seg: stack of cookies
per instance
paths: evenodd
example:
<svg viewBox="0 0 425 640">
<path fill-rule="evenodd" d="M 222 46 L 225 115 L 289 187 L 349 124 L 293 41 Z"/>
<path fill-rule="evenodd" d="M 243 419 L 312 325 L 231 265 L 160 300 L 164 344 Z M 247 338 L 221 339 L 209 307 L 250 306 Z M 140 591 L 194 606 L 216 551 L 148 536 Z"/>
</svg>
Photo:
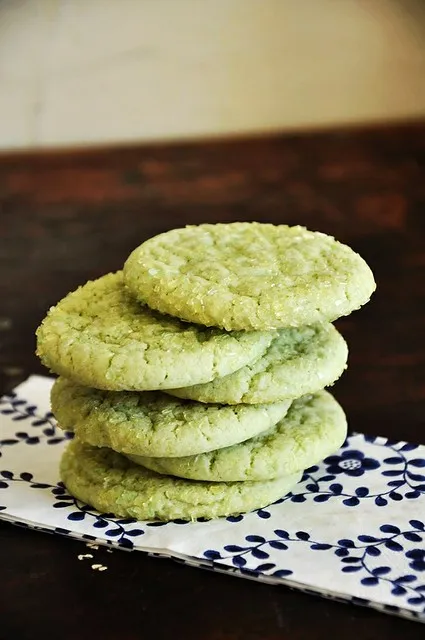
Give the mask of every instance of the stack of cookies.
<svg viewBox="0 0 425 640">
<path fill-rule="evenodd" d="M 144 520 L 207 519 L 239 513 L 266 506 L 291 491 L 304 470 L 338 449 L 346 437 L 346 419 L 340 406 L 324 388 L 335 383 L 346 367 L 348 346 L 331 322 L 366 303 L 375 288 L 373 275 L 361 256 L 329 236 L 297 227 L 252 223 L 198 225 L 174 230 L 148 240 L 131 254 L 120 273 L 108 274 L 77 289 L 52 308 L 37 331 L 39 357 L 58 376 L 51 393 L 52 409 L 61 427 L 75 434 L 61 460 L 61 477 L 71 494 L 101 511 Z"/>
</svg>

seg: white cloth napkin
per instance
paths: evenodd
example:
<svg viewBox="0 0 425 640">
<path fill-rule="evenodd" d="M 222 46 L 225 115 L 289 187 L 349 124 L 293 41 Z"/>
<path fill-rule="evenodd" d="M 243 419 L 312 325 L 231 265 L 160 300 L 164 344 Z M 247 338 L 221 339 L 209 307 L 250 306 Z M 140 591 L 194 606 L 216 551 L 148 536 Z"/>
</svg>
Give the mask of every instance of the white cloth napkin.
<svg viewBox="0 0 425 640">
<path fill-rule="evenodd" d="M 272 584 L 281 584 L 319 595 L 370 607 L 425 622 L 425 446 L 356 434 L 349 437 L 341 449 L 320 464 L 309 469 L 292 493 L 268 507 L 248 514 L 206 522 L 182 523 L 139 522 L 99 513 L 71 497 L 59 480 L 58 471 L 59 460 L 67 439 L 57 427 L 49 408 L 50 378 L 32 376 L 11 394 L 0 399 L 0 517 L 10 522 L 77 538 L 179 559 L 191 565 L 226 572 Z"/>
</svg>

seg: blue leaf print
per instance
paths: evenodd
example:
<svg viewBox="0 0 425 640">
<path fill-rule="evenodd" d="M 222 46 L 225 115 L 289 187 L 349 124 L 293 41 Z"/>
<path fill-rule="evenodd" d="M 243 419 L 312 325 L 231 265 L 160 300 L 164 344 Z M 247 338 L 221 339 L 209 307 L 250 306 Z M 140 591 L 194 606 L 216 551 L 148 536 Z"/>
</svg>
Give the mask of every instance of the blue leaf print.
<svg viewBox="0 0 425 640">
<path fill-rule="evenodd" d="M 256 543 L 265 543 L 265 541 L 266 541 L 264 537 L 256 535 L 247 535 L 245 538 L 246 541 Z"/>
<path fill-rule="evenodd" d="M 272 515 L 268 512 L 262 509 L 261 509 L 257 511 L 257 515 L 261 518 L 264 519 L 269 519 L 271 516 Z"/>
<path fill-rule="evenodd" d="M 305 541 L 309 540 L 310 536 L 311 535 L 306 532 L 302 531 L 299 531 L 295 533 L 295 534 L 298 539 Z"/>
<path fill-rule="evenodd" d="M 314 493 L 318 491 L 319 489 L 317 485 L 315 484 L 308 484 L 307 486 L 306 484 L 306 489 L 310 492 L 314 492 Z"/>
<path fill-rule="evenodd" d="M 368 495 L 369 493 L 369 489 L 366 487 L 360 487 L 356 489 L 355 492 L 358 497 L 364 497 Z"/>
<path fill-rule="evenodd" d="M 371 543 L 378 542 L 379 542 L 379 539 L 375 537 L 368 535 L 359 535 L 358 538 L 359 541 L 368 543 L 373 542 Z"/>
<path fill-rule="evenodd" d="M 411 443 L 405 443 L 400 449 L 400 451 L 405 451 L 403 452 L 410 451 L 411 451 L 417 448 L 418 448 L 419 445 Z"/>
<path fill-rule="evenodd" d="M 361 583 L 366 586 L 374 586 L 378 584 L 379 583 L 379 579 L 375 577 L 366 577 L 361 579 Z"/>
<path fill-rule="evenodd" d="M 144 531 L 141 529 L 134 529 L 126 531 L 126 535 L 133 537 L 144 535 Z"/>
<path fill-rule="evenodd" d="M 275 529 L 277 530 L 274 530 L 274 534 L 283 539 L 288 539 L 289 537 L 289 535 L 287 531 L 279 529 Z M 418 528 L 420 527 L 415 527 Z"/>
<path fill-rule="evenodd" d="M 350 556 L 342 559 L 341 562 L 345 564 L 355 564 L 361 562 L 362 558 L 360 557 L 350 557 Z"/>
<path fill-rule="evenodd" d="M 369 555 L 376 557 L 381 555 L 381 552 L 379 548 L 375 546 L 370 546 L 366 548 L 365 552 L 368 556 Z"/>
<path fill-rule="evenodd" d="M 373 569 L 372 570 L 373 575 L 377 576 L 381 576 L 386 575 L 391 572 L 391 568 L 387 566 L 380 566 L 382 567 L 377 567 Z"/>
<path fill-rule="evenodd" d="M 337 483 L 330 485 L 329 489 L 335 494 L 337 494 L 337 495 L 342 493 L 343 489 L 342 485 L 338 483 Z"/>
<path fill-rule="evenodd" d="M 419 474 L 415 474 L 409 471 L 407 471 L 407 475 L 409 478 L 410 479 L 416 482 L 420 482 L 423 480 L 425 480 L 425 475 Z"/>
<path fill-rule="evenodd" d="M 354 548 L 355 546 L 354 542 L 352 540 L 348 539 L 342 539 L 338 540 L 338 545 L 341 547 L 350 548 Z"/>
<path fill-rule="evenodd" d="M 410 499 L 417 499 L 419 496 L 420 498 L 421 492 L 418 490 L 412 490 L 414 491 L 410 491 L 405 494 L 405 498 Z"/>
<path fill-rule="evenodd" d="M 403 532 L 403 537 L 408 540 L 414 542 L 420 542 L 422 541 L 422 537 L 418 534 L 414 532 L 405 532 L 404 534 Z"/>
<path fill-rule="evenodd" d="M 208 558 L 206 559 L 214 560 L 222 558 L 221 557 L 221 555 L 217 550 L 209 549 L 204 552 L 204 557 Z"/>
<path fill-rule="evenodd" d="M 417 577 L 413 575 L 409 574 L 408 575 L 402 576 L 394 580 L 394 582 L 399 583 L 411 583 L 417 580 Z"/>
<path fill-rule="evenodd" d="M 291 576 L 293 572 L 290 570 L 281 569 L 276 571 L 272 574 L 274 577 L 283 578 L 288 577 L 290 574 Z"/>
<path fill-rule="evenodd" d="M 384 463 L 389 464 L 401 464 L 403 463 L 403 459 L 400 455 L 400 457 L 389 457 L 384 459 Z"/>
<path fill-rule="evenodd" d="M 349 497 L 351 498 L 344 499 L 343 502 L 346 506 L 350 506 L 350 507 L 359 505 L 360 503 L 359 499 L 355 497 Z"/>
<path fill-rule="evenodd" d="M 318 495 L 313 498 L 314 502 L 321 503 L 323 503 L 327 501 L 331 498 L 331 496 L 326 494 L 322 494 Z"/>
<path fill-rule="evenodd" d="M 410 460 L 409 459 L 408 464 L 413 466 L 416 467 L 424 468 L 425 466 L 425 459 L 419 459 L 420 458 L 416 459 Z"/>
<path fill-rule="evenodd" d="M 389 539 L 384 543 L 385 545 L 385 547 L 392 551 L 397 551 L 395 552 L 403 551 L 403 546 L 394 540 Z"/>
<path fill-rule="evenodd" d="M 269 542 L 270 546 L 271 547 L 278 550 L 286 550 L 289 548 L 288 547 L 284 542 L 277 540 L 273 540 Z"/>
<path fill-rule="evenodd" d="M 251 551 L 252 556 L 258 559 L 267 559 L 269 558 L 269 554 L 262 550 L 258 548 L 253 548 Z"/>
<path fill-rule="evenodd" d="M 389 524 L 384 524 L 379 527 L 381 532 L 395 534 L 400 534 L 401 532 L 399 528 L 397 526 Z M 410 525 L 415 526 L 411 523 L 415 521 L 411 521 L 410 520 Z"/>
<path fill-rule="evenodd" d="M 314 543 L 316 544 L 312 544 L 310 548 L 313 550 L 328 550 L 332 548 L 332 545 L 325 543 Z"/>
<path fill-rule="evenodd" d="M 382 472 L 382 475 L 388 477 L 401 475 L 404 473 L 403 469 L 400 469 L 396 470 L 386 470 Z"/>
<path fill-rule="evenodd" d="M 86 514 L 86 513 L 81 511 L 77 511 L 69 514 L 68 513 L 67 519 L 73 521 L 80 521 L 84 519 Z"/>
<path fill-rule="evenodd" d="M 291 495 L 291 500 L 292 502 L 301 503 L 306 501 L 306 497 L 303 495 L 301 494 Z"/>
<path fill-rule="evenodd" d="M 306 475 L 307 474 L 311 474 L 317 472 L 319 469 L 320 468 L 316 465 L 314 465 L 305 470 Z"/>
<path fill-rule="evenodd" d="M 120 519 L 116 520 L 117 524 L 124 525 L 132 524 L 136 522 L 136 519 L 132 518 L 123 518 L 125 519 Z"/>
<path fill-rule="evenodd" d="M 232 563 L 236 566 L 241 567 L 246 565 L 246 560 L 244 557 L 240 556 L 234 556 L 232 559 Z"/>
<path fill-rule="evenodd" d="M 256 571 L 261 572 L 269 571 L 274 568 L 275 568 L 276 565 L 273 563 L 265 563 L 256 567 Z"/>
</svg>

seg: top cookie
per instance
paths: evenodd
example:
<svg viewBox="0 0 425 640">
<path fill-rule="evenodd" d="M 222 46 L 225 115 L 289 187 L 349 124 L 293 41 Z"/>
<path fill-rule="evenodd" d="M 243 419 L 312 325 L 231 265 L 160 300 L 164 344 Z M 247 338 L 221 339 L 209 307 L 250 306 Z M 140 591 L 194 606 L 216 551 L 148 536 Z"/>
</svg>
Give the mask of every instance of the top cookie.
<svg viewBox="0 0 425 640">
<path fill-rule="evenodd" d="M 367 302 L 375 288 L 373 274 L 364 260 L 347 246 L 322 233 L 308 231 L 304 227 L 255 223 L 233 223 L 229 224 L 206 224 L 173 230 L 150 239 L 134 250 L 124 265 L 125 282 L 134 295 L 154 309 L 188 321 L 231 330 L 267 330 L 290 326 L 298 326 L 333 320 L 351 312 Z"/>
<path fill-rule="evenodd" d="M 67 296 L 50 310 L 37 332 L 37 352 L 44 364 L 57 374 L 63 375 L 83 385 L 106 390 L 152 390 L 192 385 L 231 373 L 263 354 L 271 342 L 273 334 L 259 332 L 248 332 L 229 333 L 196 325 L 185 324 L 174 318 L 156 313 L 134 300 L 123 285 L 122 272 L 109 274 L 86 284 Z"/>
</svg>

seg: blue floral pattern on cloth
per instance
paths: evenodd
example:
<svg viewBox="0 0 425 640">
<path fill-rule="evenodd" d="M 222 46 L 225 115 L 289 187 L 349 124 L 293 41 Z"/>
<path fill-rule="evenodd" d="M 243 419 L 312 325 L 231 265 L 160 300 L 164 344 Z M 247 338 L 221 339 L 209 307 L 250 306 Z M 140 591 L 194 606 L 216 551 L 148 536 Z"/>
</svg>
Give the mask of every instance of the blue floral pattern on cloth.
<svg viewBox="0 0 425 640">
<path fill-rule="evenodd" d="M 339 474 L 344 473 L 350 476 L 361 476 L 367 471 L 376 469 L 381 465 L 376 459 L 367 457 L 365 455 L 362 451 L 348 449 L 339 455 L 330 456 L 323 461 L 328 465 L 326 470 L 330 474 Z"/>
<path fill-rule="evenodd" d="M 51 379 L 33 376 L 13 393 L 0 399 L 0 517 L 17 525 L 160 556 L 166 556 L 190 565 L 299 589 L 305 592 L 373 608 L 425 622 L 425 446 L 357 434 L 351 435 L 338 452 L 306 470 L 301 481 L 292 492 L 268 507 L 251 513 L 208 522 L 138 522 L 133 519 L 120 519 L 106 513 L 100 513 L 72 497 L 58 478 L 59 459 L 70 436 L 58 429 L 48 404 Z"/>
</svg>

